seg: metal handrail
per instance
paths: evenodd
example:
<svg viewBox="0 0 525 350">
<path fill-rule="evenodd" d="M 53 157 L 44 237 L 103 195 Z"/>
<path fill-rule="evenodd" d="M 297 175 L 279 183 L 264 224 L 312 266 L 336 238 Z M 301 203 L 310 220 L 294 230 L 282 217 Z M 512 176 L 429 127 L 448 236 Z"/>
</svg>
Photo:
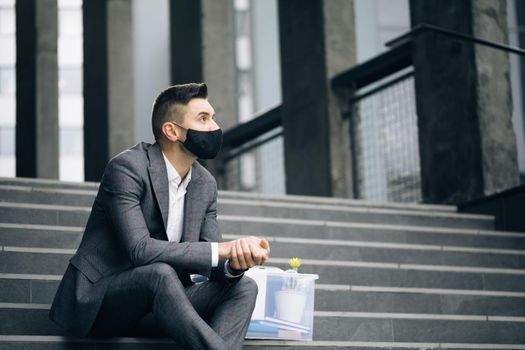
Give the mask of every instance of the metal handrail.
<svg viewBox="0 0 525 350">
<path fill-rule="evenodd" d="M 235 126 L 224 132 L 223 139 L 223 147 L 229 149 L 237 148 L 274 129 L 282 125 L 282 109 L 280 104 L 262 111 L 255 114 L 252 120 Z"/>
<path fill-rule="evenodd" d="M 412 39 L 416 36 L 429 31 L 466 41 L 525 56 L 525 50 L 521 48 L 503 44 L 465 34 L 437 26 L 424 23 L 417 25 L 409 31 L 389 41 L 385 45 L 392 49 L 336 76 L 332 80 L 332 87 L 350 87 L 356 90 L 369 85 L 412 65 Z M 282 111 L 281 104 L 255 114 L 252 120 L 229 129 L 223 134 L 223 148 L 229 151 L 235 148 L 243 147 L 232 154 L 226 154 L 225 159 L 229 160 L 283 134 L 281 133 L 271 136 L 244 147 L 243 146 L 251 142 L 260 136 L 282 125 Z M 356 101 L 368 96 L 405 78 L 412 73 L 407 73 L 369 91 L 361 95 L 353 96 L 352 101 Z"/>
<path fill-rule="evenodd" d="M 414 71 L 410 69 L 410 71 L 399 76 L 373 88 L 366 92 L 352 97 L 351 96 L 350 103 L 354 103 L 359 101 L 360 100 L 375 94 L 378 92 L 398 83 L 399 82 L 404 80 L 414 75 Z"/>
<path fill-rule="evenodd" d="M 406 33 L 385 43 L 386 46 L 394 48 L 396 46 L 405 44 L 411 41 L 414 36 L 430 31 L 444 35 L 490 47 L 501 50 L 506 51 L 520 55 L 525 55 L 525 50 L 521 48 L 509 45 L 499 43 L 494 41 L 483 39 L 448 29 L 433 25 L 423 23 L 417 25 L 412 29 Z"/>
<path fill-rule="evenodd" d="M 228 161 L 232 159 L 236 158 L 243 154 L 256 148 L 276 138 L 284 135 L 285 134 L 281 131 L 274 134 L 268 136 L 257 141 L 253 143 L 246 144 L 240 147 L 237 151 L 229 153 L 224 157 L 224 161 Z"/>
<path fill-rule="evenodd" d="M 417 25 L 409 31 L 389 41 L 385 45 L 391 49 L 380 54 L 344 72 L 339 74 L 332 79 L 332 87 L 350 87 L 356 90 L 382 79 L 407 67 L 412 64 L 412 41 L 413 37 L 429 31 L 455 38 L 520 55 L 525 55 L 525 49 L 488 40 L 479 38 L 433 25 L 423 23 Z"/>
<path fill-rule="evenodd" d="M 389 76 L 399 71 L 412 65 L 412 50 L 410 42 L 405 42 L 358 65 L 333 77 L 331 83 L 333 87 L 349 87 L 356 90 Z"/>
<path fill-rule="evenodd" d="M 221 163 L 227 162 L 268 142 L 284 134 L 281 132 L 256 140 L 261 136 L 271 131 L 276 129 L 282 125 L 282 109 L 281 105 L 277 105 L 261 111 L 255 114 L 252 119 L 247 122 L 237 125 L 225 131 L 223 137 L 222 147 L 219 156 Z M 225 169 L 222 163 L 219 167 L 219 172 L 224 173 Z"/>
</svg>

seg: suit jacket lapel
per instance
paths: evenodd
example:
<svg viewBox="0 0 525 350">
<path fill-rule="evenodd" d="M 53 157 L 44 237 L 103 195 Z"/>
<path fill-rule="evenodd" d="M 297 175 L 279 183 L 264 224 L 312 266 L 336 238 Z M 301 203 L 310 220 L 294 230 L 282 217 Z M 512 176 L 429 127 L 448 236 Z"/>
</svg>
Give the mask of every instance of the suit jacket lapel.
<svg viewBox="0 0 525 350">
<path fill-rule="evenodd" d="M 201 193 L 202 189 L 201 182 L 201 172 L 195 162 L 192 166 L 192 177 L 188 184 L 184 200 L 184 207 L 183 230 L 181 241 L 198 241 L 201 218 L 199 216 L 200 211 L 198 207 L 203 197 Z M 148 169 L 149 174 L 157 202 L 160 209 L 165 231 L 166 233 L 169 208 L 169 188 L 166 165 L 159 145 L 156 141 L 148 150 L 148 155 L 150 162 Z"/>
<path fill-rule="evenodd" d="M 169 205 L 169 191 L 167 173 L 166 165 L 161 152 L 160 146 L 156 141 L 148 150 L 148 155 L 150 162 L 148 169 L 149 175 L 161 214 L 163 221 L 165 232 L 167 229 L 167 225 Z"/>
<path fill-rule="evenodd" d="M 199 213 L 198 206 L 203 204 L 200 203 L 203 197 L 201 193 L 202 189 L 200 175 L 201 175 L 199 170 L 195 163 L 192 166 L 192 177 L 187 186 L 184 202 L 183 235 L 182 233 L 181 241 L 198 241 L 200 225 L 201 219 L 198 214 Z"/>
</svg>

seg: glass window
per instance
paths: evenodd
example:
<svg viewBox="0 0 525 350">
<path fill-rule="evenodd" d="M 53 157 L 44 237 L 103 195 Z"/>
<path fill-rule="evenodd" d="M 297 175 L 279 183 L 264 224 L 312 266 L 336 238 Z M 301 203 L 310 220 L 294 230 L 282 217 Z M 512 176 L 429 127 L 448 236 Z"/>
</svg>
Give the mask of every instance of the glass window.
<svg viewBox="0 0 525 350">
<path fill-rule="evenodd" d="M 15 73 L 15 68 L 12 66 L 0 66 L 0 95 L 15 95 L 16 78 Z"/>
<path fill-rule="evenodd" d="M 82 45 L 83 41 L 82 0 L 58 0 L 58 7 L 59 32 L 58 45 L 59 85 L 59 121 L 60 129 L 59 133 L 60 153 L 60 179 L 68 181 L 83 181 L 83 111 L 82 107 L 83 87 L 83 74 L 82 70 L 83 58 Z"/>
<path fill-rule="evenodd" d="M 60 144 L 61 156 L 73 156 L 82 155 L 83 151 L 83 130 L 80 128 L 62 127 L 60 131 Z"/>
<path fill-rule="evenodd" d="M 63 37 L 77 37 L 82 35 L 82 13 L 77 9 L 61 8 L 61 13 L 59 19 L 59 35 Z"/>
<path fill-rule="evenodd" d="M 15 64 L 16 56 L 15 33 L 16 29 L 15 22 L 16 20 L 14 8 L 15 0 L 0 0 L 0 176 L 6 176 L 11 177 L 15 176 L 16 171 L 15 164 L 15 104 L 15 91 L 16 81 Z"/>
<path fill-rule="evenodd" d="M 0 7 L 0 35 L 11 35 L 15 33 L 15 15 L 14 8 L 4 7 Z M 1 2 L 0 6 L 2 6 Z"/>
<path fill-rule="evenodd" d="M 15 151 L 15 131 L 13 127 L 0 127 L 0 155 L 5 156 L 9 156 L 14 155 Z"/>
<path fill-rule="evenodd" d="M 82 68 L 77 66 L 75 67 L 69 67 L 60 67 L 59 76 L 59 93 L 66 95 L 82 95 Z"/>
</svg>

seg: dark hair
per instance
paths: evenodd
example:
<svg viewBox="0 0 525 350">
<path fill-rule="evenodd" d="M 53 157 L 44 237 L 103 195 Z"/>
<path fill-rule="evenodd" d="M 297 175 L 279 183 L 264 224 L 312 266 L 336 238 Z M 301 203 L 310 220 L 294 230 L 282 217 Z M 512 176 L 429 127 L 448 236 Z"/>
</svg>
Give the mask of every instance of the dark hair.
<svg viewBox="0 0 525 350">
<path fill-rule="evenodd" d="M 183 84 L 171 86 L 162 91 L 156 98 L 152 110 L 152 129 L 154 136 L 157 141 L 161 138 L 162 133 L 161 128 L 164 122 L 169 121 L 172 114 L 172 108 L 176 105 L 187 105 L 190 100 L 194 98 L 207 98 L 207 87 L 205 83 L 189 83 L 187 84 Z M 177 121 L 181 123 L 183 122 L 183 116 Z"/>
</svg>

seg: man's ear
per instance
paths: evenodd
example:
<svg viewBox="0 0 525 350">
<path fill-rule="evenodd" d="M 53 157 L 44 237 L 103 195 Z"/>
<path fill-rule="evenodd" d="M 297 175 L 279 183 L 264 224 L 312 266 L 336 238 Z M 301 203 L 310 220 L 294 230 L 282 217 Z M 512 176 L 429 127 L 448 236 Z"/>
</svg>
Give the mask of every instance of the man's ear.
<svg viewBox="0 0 525 350">
<path fill-rule="evenodd" d="M 180 132 L 181 132 L 176 126 L 176 125 L 170 122 L 164 122 L 162 125 L 161 130 L 165 138 L 170 141 L 173 142 L 180 140 Z"/>
</svg>

